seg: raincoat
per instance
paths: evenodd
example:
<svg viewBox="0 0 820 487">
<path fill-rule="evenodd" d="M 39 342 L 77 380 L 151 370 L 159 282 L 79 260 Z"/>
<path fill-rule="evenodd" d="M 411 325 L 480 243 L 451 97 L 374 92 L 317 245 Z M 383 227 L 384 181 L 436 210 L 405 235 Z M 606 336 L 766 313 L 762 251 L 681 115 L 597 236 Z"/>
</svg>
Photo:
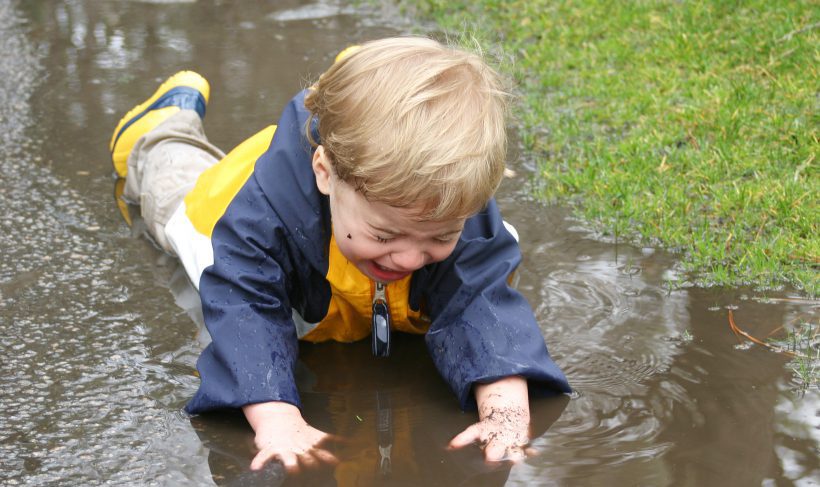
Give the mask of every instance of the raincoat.
<svg viewBox="0 0 820 487">
<path fill-rule="evenodd" d="M 294 375 L 299 339 L 315 342 L 333 340 L 349 342 L 366 338 L 370 333 L 374 283 L 344 258 L 333 239 L 328 198 L 318 191 L 311 163 L 313 150 L 304 133 L 309 116 L 302 92 L 290 101 L 276 126 L 267 127 L 229 153 L 222 161 L 204 172 L 165 227 L 168 238 L 201 296 L 205 322 L 212 339 L 197 361 L 201 385 L 185 409 L 192 414 L 220 408 L 237 408 L 251 403 L 282 401 L 301 406 Z M 467 220 L 455 250 L 446 260 L 423 267 L 405 279 L 388 284 L 386 292 L 394 330 L 422 334 L 436 368 L 455 393 L 463 410 L 474 407 L 473 385 L 515 375 L 527 378 L 532 393 L 550 394 L 570 392 L 566 378 L 550 357 L 531 309 L 524 297 L 507 284 L 521 257 L 517 241 L 504 225 L 494 199 L 480 212 Z M 319 140 L 314 119 L 312 126 L 314 140 Z"/>
</svg>

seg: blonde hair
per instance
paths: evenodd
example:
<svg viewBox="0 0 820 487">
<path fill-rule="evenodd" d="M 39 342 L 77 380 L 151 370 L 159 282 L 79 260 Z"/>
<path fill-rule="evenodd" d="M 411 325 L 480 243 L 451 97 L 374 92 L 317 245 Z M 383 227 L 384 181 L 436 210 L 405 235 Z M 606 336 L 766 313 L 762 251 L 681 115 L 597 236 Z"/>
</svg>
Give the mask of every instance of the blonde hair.
<svg viewBox="0 0 820 487">
<path fill-rule="evenodd" d="M 502 179 L 506 149 L 506 97 L 499 76 L 478 55 L 445 46 L 429 39 L 416 37 L 399 37 L 368 42 L 346 53 L 320 77 L 305 98 L 305 107 L 317 118 L 320 142 L 328 153 L 337 176 L 360 192 L 369 200 L 403 208 L 421 205 L 420 220 L 443 220 L 469 217 L 483 208 L 494 193 Z M 315 144 L 307 127 L 307 137 Z"/>
</svg>

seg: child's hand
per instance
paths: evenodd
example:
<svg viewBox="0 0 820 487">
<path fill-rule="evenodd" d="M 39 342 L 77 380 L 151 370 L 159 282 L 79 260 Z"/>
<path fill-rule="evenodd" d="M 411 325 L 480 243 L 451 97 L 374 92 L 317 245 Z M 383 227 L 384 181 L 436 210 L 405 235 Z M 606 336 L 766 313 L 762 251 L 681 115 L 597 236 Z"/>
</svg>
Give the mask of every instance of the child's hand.
<svg viewBox="0 0 820 487">
<path fill-rule="evenodd" d="M 485 460 L 492 462 L 503 461 L 520 461 L 535 452 L 528 447 L 530 416 L 526 380 L 519 377 L 509 377 L 490 384 L 476 385 L 476 396 L 479 412 L 479 422 L 475 423 L 453 438 L 449 444 L 449 448 L 460 448 L 476 442 L 483 448 Z"/>
<path fill-rule="evenodd" d="M 260 450 L 250 465 L 251 470 L 260 470 L 272 459 L 278 459 L 289 473 L 298 472 L 301 467 L 312 468 L 325 464 L 335 464 L 339 461 L 332 453 L 322 447 L 322 443 L 332 439 L 330 435 L 308 425 L 302 417 L 298 408 L 290 404 L 281 402 L 269 402 L 244 406 L 242 410 L 255 432 L 255 444 Z"/>
</svg>

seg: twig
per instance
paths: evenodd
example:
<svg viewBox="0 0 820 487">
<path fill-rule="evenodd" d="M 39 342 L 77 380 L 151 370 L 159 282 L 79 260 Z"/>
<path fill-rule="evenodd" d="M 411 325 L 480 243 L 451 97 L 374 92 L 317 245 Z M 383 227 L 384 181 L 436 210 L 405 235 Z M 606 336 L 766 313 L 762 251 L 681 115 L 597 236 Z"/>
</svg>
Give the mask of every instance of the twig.
<svg viewBox="0 0 820 487">
<path fill-rule="evenodd" d="M 767 338 L 782 330 L 783 329 L 783 325 L 780 325 L 766 335 Z"/>
<path fill-rule="evenodd" d="M 728 319 L 730 328 L 736 335 L 740 335 L 756 344 L 763 346 L 773 351 L 777 352 L 784 353 L 790 356 L 797 356 L 796 353 L 774 346 L 756 338 L 739 328 L 734 321 L 732 310 L 728 310 Z"/>
<path fill-rule="evenodd" d="M 772 302 L 774 303 L 779 302 L 783 302 L 801 304 L 816 306 L 820 306 L 820 300 L 805 298 L 781 298 L 767 297 L 763 299 L 767 302 Z M 755 300 L 759 300 L 758 298 L 754 298 Z"/>
<path fill-rule="evenodd" d="M 820 27 L 820 22 L 816 22 L 805 26 L 799 29 L 794 30 L 785 35 L 778 40 L 778 42 L 783 42 L 791 40 L 794 36 Z"/>
</svg>

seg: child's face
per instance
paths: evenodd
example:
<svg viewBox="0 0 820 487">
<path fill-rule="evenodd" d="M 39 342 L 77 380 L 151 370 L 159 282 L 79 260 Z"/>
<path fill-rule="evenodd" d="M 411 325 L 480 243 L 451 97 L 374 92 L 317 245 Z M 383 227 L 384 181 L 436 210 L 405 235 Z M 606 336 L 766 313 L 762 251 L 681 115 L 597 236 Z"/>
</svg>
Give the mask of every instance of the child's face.
<svg viewBox="0 0 820 487">
<path fill-rule="evenodd" d="M 330 197 L 330 204 L 334 237 L 342 254 L 364 274 L 376 281 L 384 283 L 399 280 L 426 265 L 444 260 L 451 254 L 459 238 L 464 225 L 464 219 L 440 221 L 419 221 L 414 218 L 422 208 L 397 208 L 378 202 L 370 202 L 350 185 L 340 180 L 332 169 L 323 147 L 318 146 L 313 158 L 313 166 L 319 190 Z"/>
</svg>

